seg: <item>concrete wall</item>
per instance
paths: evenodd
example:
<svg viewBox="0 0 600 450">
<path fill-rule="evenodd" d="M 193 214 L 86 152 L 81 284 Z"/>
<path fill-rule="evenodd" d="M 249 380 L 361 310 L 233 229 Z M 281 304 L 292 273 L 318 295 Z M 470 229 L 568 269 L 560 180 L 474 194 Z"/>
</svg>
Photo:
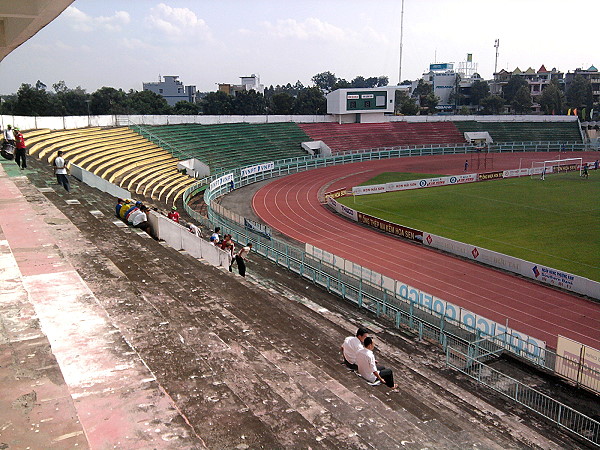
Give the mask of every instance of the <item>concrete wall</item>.
<svg viewBox="0 0 600 450">
<path fill-rule="evenodd" d="M 131 122 L 136 124 L 149 125 L 190 124 L 202 124 L 206 125 L 232 123 L 255 123 L 253 124 L 290 122 L 299 123 L 332 123 L 338 121 L 334 115 L 256 115 L 250 116 L 230 115 L 216 116 L 194 115 L 136 115 L 78 116 L 56 117 L 35 117 L 4 115 L 0 115 L 0 124 L 3 129 L 9 124 L 19 127 L 23 130 L 47 128 L 52 130 L 82 128 L 91 126 L 98 127 L 126 126 Z M 508 115 L 494 116 L 477 116 L 473 115 L 461 116 L 385 116 L 378 114 L 381 122 L 399 122 L 420 123 L 466 121 L 491 122 L 574 122 L 578 121 L 577 116 Z M 368 114 L 362 114 L 362 118 L 366 123 Z"/>
</svg>

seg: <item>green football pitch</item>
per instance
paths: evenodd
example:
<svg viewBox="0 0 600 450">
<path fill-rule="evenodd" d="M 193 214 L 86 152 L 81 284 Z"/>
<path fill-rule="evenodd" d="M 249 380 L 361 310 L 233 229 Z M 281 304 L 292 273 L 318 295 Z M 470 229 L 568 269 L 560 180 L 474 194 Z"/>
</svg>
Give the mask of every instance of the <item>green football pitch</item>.
<svg viewBox="0 0 600 450">
<path fill-rule="evenodd" d="M 591 171 L 589 179 L 583 179 L 576 173 L 546 175 L 546 180 L 527 177 L 488 181 L 458 185 L 340 198 L 340 202 L 361 212 L 392 222 L 523 259 L 557 269 L 600 281 L 600 172 Z M 441 176 L 428 174 L 386 173 L 368 181 L 364 185 Z"/>
</svg>

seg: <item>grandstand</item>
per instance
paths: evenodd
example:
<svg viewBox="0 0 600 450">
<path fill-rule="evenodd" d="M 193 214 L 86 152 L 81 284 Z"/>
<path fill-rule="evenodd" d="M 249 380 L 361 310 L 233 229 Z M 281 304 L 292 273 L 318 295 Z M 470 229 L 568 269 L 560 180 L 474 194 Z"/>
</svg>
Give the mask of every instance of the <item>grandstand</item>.
<svg viewBox="0 0 600 450">
<path fill-rule="evenodd" d="M 300 144 L 311 139 L 293 122 L 260 124 L 238 123 L 211 125 L 186 124 L 178 125 L 148 126 L 133 126 L 132 128 L 158 145 L 167 142 L 175 156 L 181 159 L 196 158 L 209 166 L 212 173 L 220 171 L 268 161 L 302 156 L 306 155 Z"/>
<path fill-rule="evenodd" d="M 195 180 L 178 172 L 177 167 L 178 160 L 169 153 L 126 127 L 115 128 L 86 128 L 70 130 L 51 131 L 47 129 L 27 132 L 25 137 L 29 145 L 29 153 L 48 163 L 52 162 L 58 150 L 63 150 L 68 161 L 133 193 L 140 194 L 167 203 L 175 203 L 186 188 L 192 184 Z"/>
<path fill-rule="evenodd" d="M 576 142 L 580 143 L 582 139 L 578 121 L 566 122 L 511 122 L 487 121 L 483 122 L 473 121 L 456 121 L 455 124 L 460 133 L 469 132 L 488 131 L 495 143 L 506 142 L 536 142 L 540 141 L 553 142 Z"/>
<path fill-rule="evenodd" d="M 415 123 L 403 122 L 388 122 L 386 123 L 352 124 L 322 123 L 308 124 L 300 124 L 299 127 L 310 136 L 312 140 L 322 140 L 335 152 L 383 147 L 408 146 L 414 146 L 436 144 L 465 144 L 465 139 L 452 122 Z"/>
</svg>

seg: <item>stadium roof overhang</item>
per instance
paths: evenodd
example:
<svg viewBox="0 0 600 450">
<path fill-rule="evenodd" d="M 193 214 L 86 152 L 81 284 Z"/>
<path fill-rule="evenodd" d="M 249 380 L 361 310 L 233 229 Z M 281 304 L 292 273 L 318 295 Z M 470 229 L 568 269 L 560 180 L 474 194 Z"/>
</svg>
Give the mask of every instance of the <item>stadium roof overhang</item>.
<svg viewBox="0 0 600 450">
<path fill-rule="evenodd" d="M 45 26 L 53 20 L 71 4 L 75 0 L 0 0 L 0 62 L 11 52 L 29 39 Z"/>
</svg>

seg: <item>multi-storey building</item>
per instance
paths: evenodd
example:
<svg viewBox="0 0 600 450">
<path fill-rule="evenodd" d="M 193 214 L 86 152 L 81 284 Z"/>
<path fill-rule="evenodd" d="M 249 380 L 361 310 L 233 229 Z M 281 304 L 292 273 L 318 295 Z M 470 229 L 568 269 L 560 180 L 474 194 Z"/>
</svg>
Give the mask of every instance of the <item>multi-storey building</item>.
<svg viewBox="0 0 600 450">
<path fill-rule="evenodd" d="M 260 80 L 259 75 L 253 74 L 250 76 L 244 77 L 246 76 L 241 77 L 241 84 L 236 85 L 228 83 L 219 83 L 219 88 L 218 90 L 226 93 L 230 95 L 235 95 L 236 92 L 243 91 L 248 91 L 253 90 L 260 94 L 264 94 L 264 85 L 260 84 Z"/>
<path fill-rule="evenodd" d="M 568 72 L 565 76 L 565 81 L 567 90 L 570 85 L 578 75 L 590 81 L 592 88 L 593 101 L 595 104 L 600 103 L 600 73 L 596 67 L 593 65 L 586 70 L 579 68 L 576 69 L 572 72 Z"/>
<path fill-rule="evenodd" d="M 182 82 L 178 80 L 179 76 L 163 76 L 161 82 L 161 77 L 159 76 L 159 82 L 143 82 L 143 90 L 148 90 L 164 97 L 170 106 L 175 106 L 176 103 L 180 101 L 188 101 L 194 103 L 196 100 L 196 86 L 184 86 Z"/>
</svg>

